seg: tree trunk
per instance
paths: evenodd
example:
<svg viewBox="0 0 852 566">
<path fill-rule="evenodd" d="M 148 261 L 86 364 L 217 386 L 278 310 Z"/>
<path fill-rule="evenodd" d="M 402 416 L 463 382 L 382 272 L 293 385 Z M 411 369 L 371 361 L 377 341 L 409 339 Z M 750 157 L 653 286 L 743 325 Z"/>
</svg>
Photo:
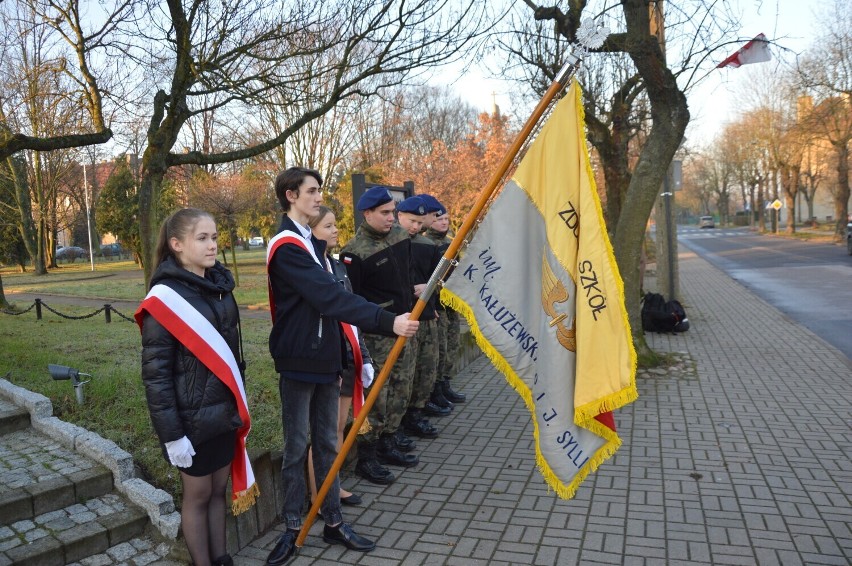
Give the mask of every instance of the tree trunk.
<svg viewBox="0 0 852 566">
<path fill-rule="evenodd" d="M 139 259 L 142 265 L 146 290 L 153 274 L 155 267 L 155 251 L 158 234 L 158 228 L 157 223 L 161 215 L 158 205 L 162 184 L 167 168 L 164 156 L 155 150 L 154 146 L 150 146 L 146 149 L 143 159 L 144 172 L 141 182 L 139 192 L 139 217 L 140 245 L 141 251 Z"/>
<path fill-rule="evenodd" d="M 834 235 L 835 241 L 842 241 L 845 237 L 845 232 L 848 219 L 848 203 L 850 196 L 849 173 L 849 152 L 847 142 L 837 146 L 838 153 L 837 176 L 837 188 L 834 197 L 835 221 L 835 231 Z"/>
<path fill-rule="evenodd" d="M 0 276 L 0 308 L 7 309 L 11 306 L 6 299 L 2 280 L 2 276 Z"/>
<path fill-rule="evenodd" d="M 790 234 L 795 233 L 796 223 L 795 213 L 796 209 L 795 205 L 798 188 L 799 171 L 798 167 L 786 167 L 781 170 L 782 178 L 782 187 L 784 194 L 787 213 L 785 233 Z"/>
<path fill-rule="evenodd" d="M 641 359 L 653 355 L 645 340 L 641 324 L 640 293 L 643 281 L 639 281 L 641 250 L 648 219 L 671 162 L 680 144 L 690 117 L 685 96 L 679 89 L 674 76 L 667 67 L 657 39 L 649 34 L 648 2 L 641 0 L 621 0 L 628 29 L 625 42 L 630 56 L 643 79 L 651 106 L 652 128 L 636 164 L 618 221 L 618 226 L 613 243 L 616 259 L 624 282 L 626 307 L 629 315 L 636 350 Z"/>
<path fill-rule="evenodd" d="M 12 175 L 20 222 L 19 227 L 25 248 L 33 264 L 35 275 L 43 275 L 47 274 L 42 248 L 39 244 L 37 231 L 32 213 L 32 202 L 25 172 L 19 160 L 10 157 L 6 159 Z"/>
<path fill-rule="evenodd" d="M 239 288 L 239 274 L 237 261 L 236 256 L 236 246 L 237 238 L 236 227 L 229 224 L 228 229 L 229 237 L 231 242 L 232 270 L 233 275 L 235 280 L 235 285 Z"/>
</svg>

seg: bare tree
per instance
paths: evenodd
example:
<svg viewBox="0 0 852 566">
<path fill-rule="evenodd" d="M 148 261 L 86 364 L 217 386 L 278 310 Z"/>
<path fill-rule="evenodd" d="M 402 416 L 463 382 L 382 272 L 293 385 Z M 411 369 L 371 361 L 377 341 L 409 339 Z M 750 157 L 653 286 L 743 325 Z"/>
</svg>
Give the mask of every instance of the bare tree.
<svg viewBox="0 0 852 566">
<path fill-rule="evenodd" d="M 0 4 L 2 13 L 3 59 L 8 60 L 13 55 L 9 45 L 22 33 L 40 35 L 49 30 L 56 32 L 56 37 L 65 44 L 65 50 L 55 45 L 53 64 L 56 72 L 65 75 L 74 86 L 69 90 L 62 93 L 66 102 L 74 105 L 73 112 L 80 117 L 74 131 L 43 134 L 23 128 L 17 128 L 6 121 L 6 116 L 0 115 L 0 159 L 4 159 L 21 150 L 46 151 L 71 148 L 103 143 L 113 136 L 104 112 L 103 90 L 113 88 L 92 69 L 92 60 L 103 54 L 104 41 L 114 30 L 116 25 L 128 17 L 131 0 L 116 0 L 103 18 L 94 16 L 95 7 L 87 4 L 84 13 L 76 0 L 22 0 L 18 2 Z M 9 103 L 5 95 L 0 95 L 0 108 Z M 100 22 L 93 27 L 90 22 Z M 48 93 L 31 93 L 43 95 Z"/>
<path fill-rule="evenodd" d="M 815 104 L 812 110 L 803 120 L 812 132 L 816 133 L 834 149 L 836 160 L 835 167 L 837 183 L 834 193 L 835 215 L 835 238 L 839 240 L 844 237 L 849 212 L 848 205 L 850 196 L 849 163 L 850 144 L 852 140 L 852 7 L 847 1 L 835 0 L 833 9 L 823 14 L 821 25 L 823 34 L 819 42 L 808 53 L 799 66 L 799 79 L 804 90 L 813 97 Z"/>
<path fill-rule="evenodd" d="M 615 104 L 610 121 L 601 120 L 602 131 L 591 138 L 594 143 L 614 143 L 612 150 L 597 148 L 602 161 L 611 158 L 622 162 L 612 165 L 619 182 L 627 182 L 627 190 L 611 189 L 616 191 L 616 200 L 623 194 L 618 218 L 609 217 L 609 227 L 620 271 L 625 283 L 625 299 L 633 330 L 634 343 L 640 356 L 652 355 L 645 342 L 640 323 L 640 266 L 645 227 L 668 167 L 683 138 L 689 116 L 685 93 L 678 84 L 676 74 L 666 64 L 664 30 L 645 0 L 622 0 L 620 15 L 606 8 L 604 16 L 620 30 L 610 36 L 600 51 L 607 53 L 623 53 L 629 57 L 635 72 L 620 74 L 621 84 L 606 83 L 614 89 L 609 97 Z M 567 55 L 563 40 L 573 41 L 582 17 L 592 17 L 584 12 L 588 3 L 584 1 L 566 3 L 564 10 L 557 6 L 544 6 L 530 0 L 524 0 L 529 12 L 536 21 L 548 23 L 553 37 L 559 38 L 553 49 L 530 53 L 521 49 L 515 55 L 521 65 L 535 65 L 542 84 L 549 83 Z M 640 89 L 647 102 L 648 123 L 644 126 L 647 131 L 635 160 L 623 157 L 636 122 L 624 121 L 639 110 L 632 105 L 639 98 L 635 89 Z M 667 18 L 667 30 L 677 29 L 678 22 L 691 22 L 685 7 L 676 7 Z M 693 18 L 695 31 L 691 40 L 695 45 L 704 39 L 707 32 L 701 28 L 700 18 Z M 694 68 L 697 62 L 689 59 L 696 49 L 690 49 L 688 40 L 682 69 Z M 623 170 L 623 162 L 630 162 L 632 169 L 627 175 Z M 689 35 L 683 31 L 681 41 Z M 608 125 L 610 134 L 603 134 Z M 602 98 L 595 97 L 601 105 Z"/>
<path fill-rule="evenodd" d="M 226 264 L 226 248 L 230 249 L 235 281 L 239 286 L 239 271 L 236 259 L 237 228 L 239 224 L 240 216 L 251 210 L 255 204 L 256 196 L 265 184 L 262 179 L 254 179 L 239 175 L 214 177 L 201 173 L 194 178 L 190 192 L 190 199 L 189 204 L 210 212 L 216 219 L 220 236 L 220 247 Z"/>
<path fill-rule="evenodd" d="M 138 65 L 155 88 L 148 124 L 148 144 L 143 155 L 140 195 L 140 229 L 146 279 L 150 278 L 155 227 L 163 211 L 158 210 L 158 197 L 169 169 L 178 166 L 206 166 L 248 159 L 275 149 L 311 121 L 331 111 L 341 100 L 353 96 L 369 96 L 392 84 L 401 83 L 417 70 L 451 60 L 476 37 L 486 7 L 482 2 L 438 0 L 367 2 L 360 0 L 336 0 L 322 3 L 292 0 L 284 6 L 271 0 L 256 0 L 234 3 L 167 0 L 163 6 L 150 6 L 146 18 L 137 20 L 135 29 L 124 29 L 125 37 L 134 36 L 133 44 L 127 39 L 126 62 Z M 214 110 L 240 118 L 245 125 L 257 120 L 259 105 L 274 93 L 282 95 L 281 105 L 294 105 L 302 109 L 297 117 L 267 137 L 231 150 L 206 152 L 200 147 L 184 152 L 174 150 L 186 136 L 187 124 L 192 118 Z M 317 80 L 334 86 L 319 93 L 305 87 Z"/>
</svg>

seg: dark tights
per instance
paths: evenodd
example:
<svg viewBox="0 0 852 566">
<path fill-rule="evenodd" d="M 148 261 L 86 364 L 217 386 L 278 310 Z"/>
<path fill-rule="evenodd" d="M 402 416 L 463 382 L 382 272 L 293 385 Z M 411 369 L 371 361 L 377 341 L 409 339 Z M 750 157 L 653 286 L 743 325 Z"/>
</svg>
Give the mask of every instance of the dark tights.
<svg viewBox="0 0 852 566">
<path fill-rule="evenodd" d="M 183 488 L 182 506 L 181 513 L 182 529 L 186 544 L 195 566 L 209 566 L 213 560 L 226 554 L 225 503 L 225 492 L 230 470 L 230 464 L 206 476 L 196 477 L 181 473 Z"/>
</svg>

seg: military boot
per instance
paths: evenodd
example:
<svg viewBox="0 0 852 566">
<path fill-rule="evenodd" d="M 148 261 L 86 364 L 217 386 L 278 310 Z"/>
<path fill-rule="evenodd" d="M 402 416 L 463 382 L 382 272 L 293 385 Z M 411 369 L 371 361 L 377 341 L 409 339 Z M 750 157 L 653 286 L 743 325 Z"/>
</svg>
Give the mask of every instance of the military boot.
<svg viewBox="0 0 852 566">
<path fill-rule="evenodd" d="M 403 425 L 405 433 L 413 435 L 422 438 L 434 438 L 438 436 L 438 430 L 423 418 L 422 410 L 411 408 L 405 415 L 403 419 Z"/>
<path fill-rule="evenodd" d="M 413 451 L 416 447 L 416 443 L 412 439 L 405 435 L 401 428 L 397 430 L 394 434 L 394 441 L 398 450 L 401 452 L 406 453 Z"/>
<path fill-rule="evenodd" d="M 462 393 L 454 391 L 451 386 L 451 379 L 445 375 L 443 379 L 438 379 L 436 383 L 439 383 L 445 398 L 454 403 L 462 403 L 466 402 L 466 395 Z"/>
<path fill-rule="evenodd" d="M 443 408 L 447 408 L 451 410 L 454 408 L 454 404 L 446 398 L 443 393 L 443 389 L 439 382 L 436 380 L 435 384 L 432 391 L 430 395 L 430 401 L 436 405 Z"/>
<path fill-rule="evenodd" d="M 376 442 L 362 441 L 358 443 L 358 461 L 355 469 L 356 473 L 368 481 L 375 484 L 382 485 L 388 485 L 394 482 L 396 478 L 389 470 L 381 465 L 377 460 L 376 447 Z"/>
<path fill-rule="evenodd" d="M 425 403 L 423 410 L 424 413 L 430 416 L 445 416 L 451 414 L 451 409 L 449 408 L 439 406 L 430 400 Z"/>
<path fill-rule="evenodd" d="M 377 446 L 377 458 L 380 463 L 407 467 L 411 467 L 419 464 L 419 457 L 414 454 L 409 454 L 401 452 L 397 447 L 392 435 L 382 435 Z"/>
</svg>

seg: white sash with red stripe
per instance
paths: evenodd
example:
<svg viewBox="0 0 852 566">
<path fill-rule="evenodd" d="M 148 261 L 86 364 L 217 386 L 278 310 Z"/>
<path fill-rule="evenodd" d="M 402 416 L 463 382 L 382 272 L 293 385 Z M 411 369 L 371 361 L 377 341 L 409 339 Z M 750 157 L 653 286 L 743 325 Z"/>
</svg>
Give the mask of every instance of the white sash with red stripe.
<svg viewBox="0 0 852 566">
<path fill-rule="evenodd" d="M 355 371 L 353 397 L 353 414 L 357 418 L 364 403 L 363 386 L 361 379 L 361 374 L 363 363 L 358 337 L 358 330 L 355 326 L 339 321 L 343 334 L 349 343 L 353 353 Z M 327 272 L 332 272 L 331 266 L 327 261 L 321 262 L 317 255 L 311 242 L 303 236 L 290 230 L 284 230 L 270 240 L 267 251 L 267 271 L 276 251 L 282 245 L 288 244 L 295 245 L 309 253 L 317 264 Z M 268 282 L 270 310 L 274 323 L 275 315 L 275 303 L 270 280 Z"/>
<path fill-rule="evenodd" d="M 166 285 L 158 284 L 152 288 L 134 315 L 141 330 L 145 310 L 167 330 L 222 382 L 226 385 L 235 397 L 239 414 L 243 424 L 237 431 L 235 455 L 231 465 L 232 497 L 232 511 L 236 515 L 248 510 L 254 504 L 259 491 L 246 450 L 246 439 L 251 427 L 251 420 L 238 364 L 230 348 L 222 336 L 205 317 L 178 293 Z"/>
</svg>

